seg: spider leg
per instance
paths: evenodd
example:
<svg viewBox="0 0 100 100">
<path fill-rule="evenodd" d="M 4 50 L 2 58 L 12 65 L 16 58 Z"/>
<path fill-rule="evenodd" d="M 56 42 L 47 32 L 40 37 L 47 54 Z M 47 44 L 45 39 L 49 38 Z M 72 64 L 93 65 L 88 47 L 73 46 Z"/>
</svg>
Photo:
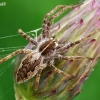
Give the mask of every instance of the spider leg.
<svg viewBox="0 0 100 100">
<path fill-rule="evenodd" d="M 49 37 L 50 29 L 50 28 L 52 24 L 53 19 L 54 20 L 62 14 L 67 10 L 73 8 L 78 7 L 80 4 L 76 5 L 69 6 L 63 5 L 59 5 L 57 6 L 52 10 L 48 13 L 46 15 L 44 18 L 42 28 L 43 26 L 42 31 L 42 33 L 44 38 L 47 37 Z M 60 8 L 62 9 L 55 14 L 54 13 L 58 10 L 60 9 Z M 53 13 L 55 15 L 52 16 Z M 50 17 L 50 18 L 49 19 L 49 17 Z"/>
<path fill-rule="evenodd" d="M 60 55 L 56 58 L 63 60 L 73 60 L 71 61 L 76 60 L 86 60 L 84 59 L 89 60 L 93 60 L 97 58 L 99 59 L 100 58 L 99 54 L 97 57 L 89 58 L 91 57 L 79 56 L 68 56 L 62 57 L 64 56 Z"/>
<path fill-rule="evenodd" d="M 62 55 L 58 55 L 58 57 L 56 58 L 63 60 L 81 60 L 86 59 L 90 59 L 90 58 L 83 56 L 67 56 L 63 57 Z"/>
<path fill-rule="evenodd" d="M 20 49 L 18 50 L 17 50 L 13 52 L 7 56 L 1 59 L 0 60 L 0 64 L 6 61 L 16 55 L 19 54 L 24 53 L 22 54 L 27 54 L 33 51 L 29 49 Z"/>
<path fill-rule="evenodd" d="M 43 18 L 42 31 L 43 37 L 47 37 L 44 35 L 49 35 L 45 33 L 47 33 L 47 28 L 48 18 L 53 14 L 59 9 L 64 7 L 64 5 L 59 5 L 55 7 L 55 8 L 45 15 L 44 20 Z M 49 28 L 49 27 L 48 26 L 48 28 Z"/>
<path fill-rule="evenodd" d="M 34 89 L 35 91 L 39 89 L 38 88 L 40 77 L 42 70 L 39 70 L 36 76 L 36 81 L 35 82 Z"/>
<path fill-rule="evenodd" d="M 72 47 L 84 41 L 98 32 L 100 29 L 93 31 L 91 34 L 87 35 L 79 40 L 77 40 L 77 41 L 65 44 L 66 45 L 62 47 L 57 50 L 57 52 L 63 52 L 71 47 Z"/>
<path fill-rule="evenodd" d="M 99 54 L 97 57 L 89 58 L 91 57 L 79 56 L 67 56 L 63 57 L 62 55 L 57 55 L 59 56 L 54 57 L 59 59 L 62 60 L 86 60 L 84 59 L 89 60 L 94 60 L 96 58 L 100 58 Z"/>
<path fill-rule="evenodd" d="M 59 69 L 55 66 L 54 65 L 51 61 L 50 64 L 50 68 L 51 66 L 54 70 L 56 72 L 69 79 L 72 79 L 74 76 L 64 72 L 65 71 L 63 71 Z"/>
<path fill-rule="evenodd" d="M 32 38 L 20 29 L 18 29 L 18 31 L 24 38 L 30 42 L 35 45 L 37 45 L 37 42 Z"/>
<path fill-rule="evenodd" d="M 35 82 L 34 89 L 35 91 L 38 90 L 39 83 L 40 79 L 40 76 L 42 71 L 46 66 L 46 64 L 41 65 L 43 66 L 39 66 L 39 70 L 36 76 L 36 81 Z"/>
</svg>

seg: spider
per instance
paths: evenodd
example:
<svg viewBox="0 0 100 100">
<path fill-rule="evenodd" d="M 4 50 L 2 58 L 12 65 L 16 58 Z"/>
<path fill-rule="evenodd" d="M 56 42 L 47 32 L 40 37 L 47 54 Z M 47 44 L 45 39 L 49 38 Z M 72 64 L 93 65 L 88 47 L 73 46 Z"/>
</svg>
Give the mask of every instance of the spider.
<svg viewBox="0 0 100 100">
<path fill-rule="evenodd" d="M 75 46 L 75 45 L 80 43 L 90 37 L 94 34 L 95 34 L 97 30 L 75 42 L 68 43 L 66 46 L 66 44 L 62 46 L 58 43 L 57 39 L 55 39 L 55 36 L 51 36 L 50 33 L 50 29 L 52 25 L 52 21 L 56 19 L 58 17 L 68 9 L 78 7 L 79 5 L 66 6 L 64 5 L 58 5 L 52 10 L 49 13 L 48 12 L 44 18 L 42 28 L 42 38 L 36 41 L 20 29 L 18 31 L 22 36 L 36 47 L 35 49 L 20 49 L 13 52 L 7 56 L 1 59 L 0 62 L 1 63 L 5 62 L 6 61 L 16 55 L 20 54 L 24 54 L 26 55 L 23 59 L 18 68 L 16 72 L 15 77 L 17 83 L 20 84 L 27 81 L 32 78 L 36 75 L 36 80 L 34 86 L 34 90 L 38 90 L 38 87 L 41 73 L 43 69 L 48 66 L 48 67 L 52 67 L 53 70 L 58 73 L 65 77 L 67 78 L 65 79 L 69 79 L 73 77 L 73 75 L 71 75 L 57 68 L 54 63 L 55 59 L 64 60 L 73 60 L 88 59 L 87 57 L 81 56 L 63 56 L 62 53 L 64 53 L 65 50 L 71 48 L 69 47 Z M 54 13 L 58 10 L 60 9 L 62 10 L 58 11 L 56 14 Z"/>
</svg>

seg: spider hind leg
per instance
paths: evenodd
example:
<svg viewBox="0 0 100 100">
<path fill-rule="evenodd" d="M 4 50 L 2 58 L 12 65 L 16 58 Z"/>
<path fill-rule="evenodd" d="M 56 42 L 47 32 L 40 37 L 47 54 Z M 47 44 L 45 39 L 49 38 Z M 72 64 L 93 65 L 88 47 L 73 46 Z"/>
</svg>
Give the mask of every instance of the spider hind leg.
<svg viewBox="0 0 100 100">
<path fill-rule="evenodd" d="M 0 60 L 0 64 L 8 60 L 18 54 L 23 54 L 21 53 L 26 54 L 28 54 L 32 52 L 32 50 L 28 49 L 21 49 L 17 50 L 13 52 L 7 56 L 1 59 Z"/>
<path fill-rule="evenodd" d="M 66 79 L 70 79 L 74 78 L 74 75 L 71 75 L 59 69 L 55 66 L 54 65 L 52 60 L 50 63 L 50 67 L 54 69 L 54 71 L 60 74 L 66 78 Z"/>
<path fill-rule="evenodd" d="M 35 91 L 38 90 L 39 83 L 40 79 L 40 77 L 42 70 L 39 70 L 36 76 L 36 81 L 35 82 L 34 89 Z"/>
</svg>

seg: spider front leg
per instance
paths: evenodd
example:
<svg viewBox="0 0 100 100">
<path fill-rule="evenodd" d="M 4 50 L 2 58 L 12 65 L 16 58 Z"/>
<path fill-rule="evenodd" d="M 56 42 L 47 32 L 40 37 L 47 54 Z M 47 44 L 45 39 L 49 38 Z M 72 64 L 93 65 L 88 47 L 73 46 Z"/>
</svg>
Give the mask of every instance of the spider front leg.
<svg viewBox="0 0 100 100">
<path fill-rule="evenodd" d="M 67 11 L 68 9 L 75 8 L 75 7 L 78 7 L 80 4 L 77 5 L 67 6 L 66 5 L 59 5 L 55 7 L 53 10 L 52 10 L 50 12 L 46 14 L 46 16 L 44 17 L 44 20 L 43 20 L 43 25 L 42 25 L 42 34 L 43 34 L 43 36 L 45 38 L 45 37 L 49 37 L 50 34 L 50 27 L 51 27 L 52 23 L 53 20 L 55 20 L 56 18 L 59 17 L 61 14 L 63 14 L 65 11 Z M 54 13 L 61 8 L 61 10 L 60 11 L 58 11 L 58 13 L 55 14 Z M 53 14 L 54 14 L 54 15 Z M 53 16 L 52 15 L 53 15 Z"/>
<path fill-rule="evenodd" d="M 21 49 L 17 50 L 13 52 L 7 56 L 3 58 L 0 60 L 0 64 L 6 61 L 14 56 L 18 54 L 28 54 L 32 52 L 32 50 L 28 49 Z"/>
<path fill-rule="evenodd" d="M 52 13 L 53 14 L 59 9 L 64 7 L 64 5 L 59 5 L 55 7 L 55 8 L 45 15 L 42 26 L 42 33 L 44 38 L 49 36 L 49 31 L 46 30 L 50 28 L 50 27 L 51 26 L 47 27 L 48 20 L 50 16 L 51 18 Z"/>
</svg>

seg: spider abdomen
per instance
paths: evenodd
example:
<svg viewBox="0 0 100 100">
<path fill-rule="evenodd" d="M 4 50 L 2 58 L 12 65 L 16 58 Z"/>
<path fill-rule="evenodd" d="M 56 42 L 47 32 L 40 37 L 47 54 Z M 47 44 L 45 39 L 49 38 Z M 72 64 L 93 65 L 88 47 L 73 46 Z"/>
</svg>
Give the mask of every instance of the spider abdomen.
<svg viewBox="0 0 100 100">
<path fill-rule="evenodd" d="M 19 69 L 17 71 L 16 75 L 16 79 L 17 83 L 22 83 L 30 79 L 37 74 L 39 68 L 38 68 L 42 60 L 42 56 L 38 53 L 30 53 L 22 62 L 20 65 Z"/>
</svg>

